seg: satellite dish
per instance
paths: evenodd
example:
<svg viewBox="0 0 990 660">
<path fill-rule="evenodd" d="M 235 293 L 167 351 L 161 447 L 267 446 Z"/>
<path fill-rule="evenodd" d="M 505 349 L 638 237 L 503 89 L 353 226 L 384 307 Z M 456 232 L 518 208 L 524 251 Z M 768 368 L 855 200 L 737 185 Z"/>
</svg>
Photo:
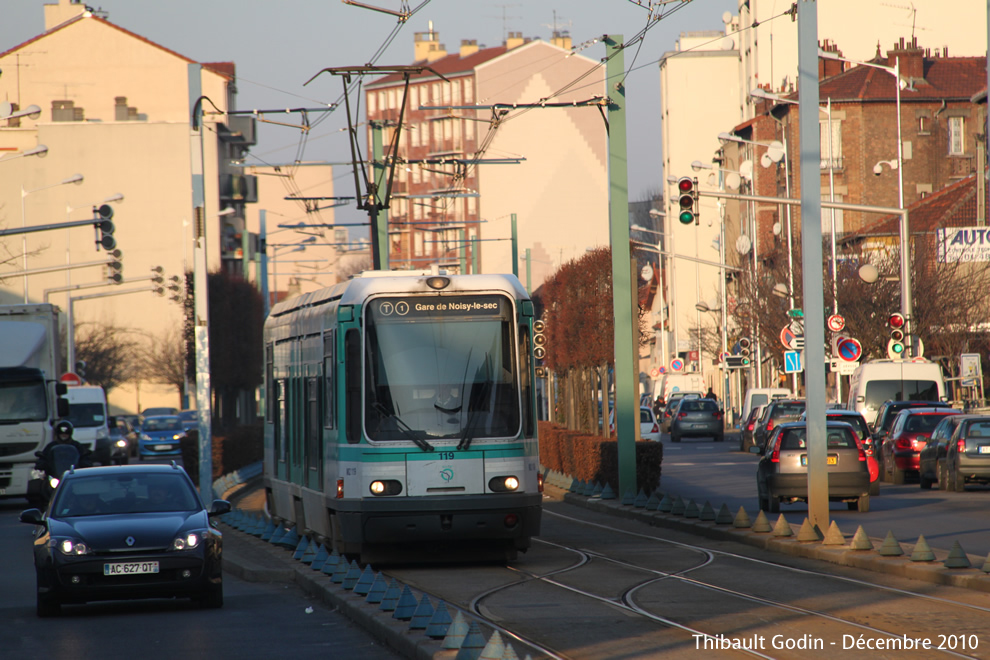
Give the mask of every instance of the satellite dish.
<svg viewBox="0 0 990 660">
<path fill-rule="evenodd" d="M 734 190 L 738 190 L 741 184 L 741 178 L 739 174 L 734 172 L 729 172 L 725 178 L 725 184 L 727 188 Z"/>
<path fill-rule="evenodd" d="M 732 15 L 729 11 L 725 11 L 722 15 L 722 20 L 724 24 L 728 25 L 732 20 Z"/>
<path fill-rule="evenodd" d="M 735 47 L 735 43 L 733 39 L 729 37 L 726 37 L 721 40 L 720 46 L 721 50 L 726 51 L 732 51 Z"/>
<path fill-rule="evenodd" d="M 778 163 L 784 158 L 785 154 L 782 142 L 774 140 L 776 141 L 771 142 L 766 153 L 774 163 Z"/>
<path fill-rule="evenodd" d="M 767 153 L 764 153 L 761 158 L 761 166 L 764 168 L 769 168 L 774 162 Z"/>
<path fill-rule="evenodd" d="M 3 101 L 5 102 L 0 102 L 0 118 L 7 117 L 13 113 L 13 108 L 12 103 L 8 101 Z"/>
<path fill-rule="evenodd" d="M 749 180 L 752 180 L 753 170 L 753 162 L 750 160 L 745 160 L 740 163 L 739 170 L 739 174 L 743 177 Z"/>
<path fill-rule="evenodd" d="M 779 222 L 775 222 L 772 229 L 774 235 L 778 237 L 781 233 L 782 229 L 781 223 Z"/>
<path fill-rule="evenodd" d="M 752 247 L 752 241 L 748 236 L 744 235 L 740 235 L 737 239 L 735 246 L 737 252 L 741 255 L 748 254 Z"/>
</svg>

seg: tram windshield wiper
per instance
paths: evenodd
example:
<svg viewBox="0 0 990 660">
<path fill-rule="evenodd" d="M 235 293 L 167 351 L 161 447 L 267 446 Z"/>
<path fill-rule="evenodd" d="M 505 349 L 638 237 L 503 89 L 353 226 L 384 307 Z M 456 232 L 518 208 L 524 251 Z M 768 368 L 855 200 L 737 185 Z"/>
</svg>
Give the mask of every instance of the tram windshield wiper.
<svg viewBox="0 0 990 660">
<path fill-rule="evenodd" d="M 457 447 L 458 450 L 469 450 L 473 438 L 474 430 L 483 413 L 488 415 L 489 411 L 485 403 L 493 384 L 490 354 L 486 353 L 484 364 L 484 380 L 479 379 L 481 368 L 479 367 L 475 380 L 472 385 L 467 408 L 468 422 L 464 429 L 459 443 Z"/>
<path fill-rule="evenodd" d="M 397 430 L 405 437 L 413 442 L 424 451 L 432 452 L 436 449 L 427 441 L 416 434 L 416 432 L 394 413 L 388 410 L 384 405 L 379 402 L 375 401 L 372 405 L 375 410 L 386 419 L 392 420 L 395 424 Z"/>
</svg>

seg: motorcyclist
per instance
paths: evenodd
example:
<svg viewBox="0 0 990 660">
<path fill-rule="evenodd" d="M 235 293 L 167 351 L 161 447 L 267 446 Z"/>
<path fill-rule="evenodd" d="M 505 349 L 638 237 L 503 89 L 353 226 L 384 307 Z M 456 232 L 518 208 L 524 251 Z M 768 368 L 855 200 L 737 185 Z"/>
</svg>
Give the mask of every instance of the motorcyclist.
<svg viewBox="0 0 990 660">
<path fill-rule="evenodd" d="M 52 464 L 52 452 L 55 447 L 63 445 L 73 445 L 79 453 L 79 463 L 74 467 L 88 467 L 92 465 L 90 458 L 92 451 L 86 446 L 73 439 L 74 426 L 67 420 L 61 420 L 54 426 L 53 439 L 38 455 L 38 459 L 34 468 L 41 471 L 49 472 L 49 468 Z"/>
</svg>

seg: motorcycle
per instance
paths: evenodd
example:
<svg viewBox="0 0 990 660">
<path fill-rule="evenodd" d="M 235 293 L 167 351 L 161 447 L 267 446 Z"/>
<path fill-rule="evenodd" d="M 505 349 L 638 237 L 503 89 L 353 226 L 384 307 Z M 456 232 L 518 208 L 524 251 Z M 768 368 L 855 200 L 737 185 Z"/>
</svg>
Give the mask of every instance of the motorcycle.
<svg viewBox="0 0 990 660">
<path fill-rule="evenodd" d="M 28 484 L 28 499 L 31 504 L 40 509 L 46 509 L 52 496 L 66 471 L 75 466 L 80 466 L 81 458 L 79 450 L 73 444 L 60 444 L 50 448 L 49 457 L 44 466 L 39 465 L 32 472 L 32 478 Z M 41 460 L 44 456 L 44 452 L 36 452 L 35 455 Z"/>
</svg>

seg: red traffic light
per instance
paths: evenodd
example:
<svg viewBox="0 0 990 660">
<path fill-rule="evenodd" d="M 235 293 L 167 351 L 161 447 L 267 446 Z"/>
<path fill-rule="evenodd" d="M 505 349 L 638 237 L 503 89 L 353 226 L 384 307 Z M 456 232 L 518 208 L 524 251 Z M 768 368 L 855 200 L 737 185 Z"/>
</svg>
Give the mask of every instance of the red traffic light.
<svg viewBox="0 0 990 660">
<path fill-rule="evenodd" d="M 902 314 L 898 313 L 892 313 L 888 318 L 888 325 L 892 328 L 902 329 L 905 325 L 905 318 Z"/>
<path fill-rule="evenodd" d="M 678 182 L 678 186 L 679 190 L 683 193 L 689 193 L 693 191 L 694 185 L 693 180 L 688 177 L 682 177 Z"/>
</svg>

